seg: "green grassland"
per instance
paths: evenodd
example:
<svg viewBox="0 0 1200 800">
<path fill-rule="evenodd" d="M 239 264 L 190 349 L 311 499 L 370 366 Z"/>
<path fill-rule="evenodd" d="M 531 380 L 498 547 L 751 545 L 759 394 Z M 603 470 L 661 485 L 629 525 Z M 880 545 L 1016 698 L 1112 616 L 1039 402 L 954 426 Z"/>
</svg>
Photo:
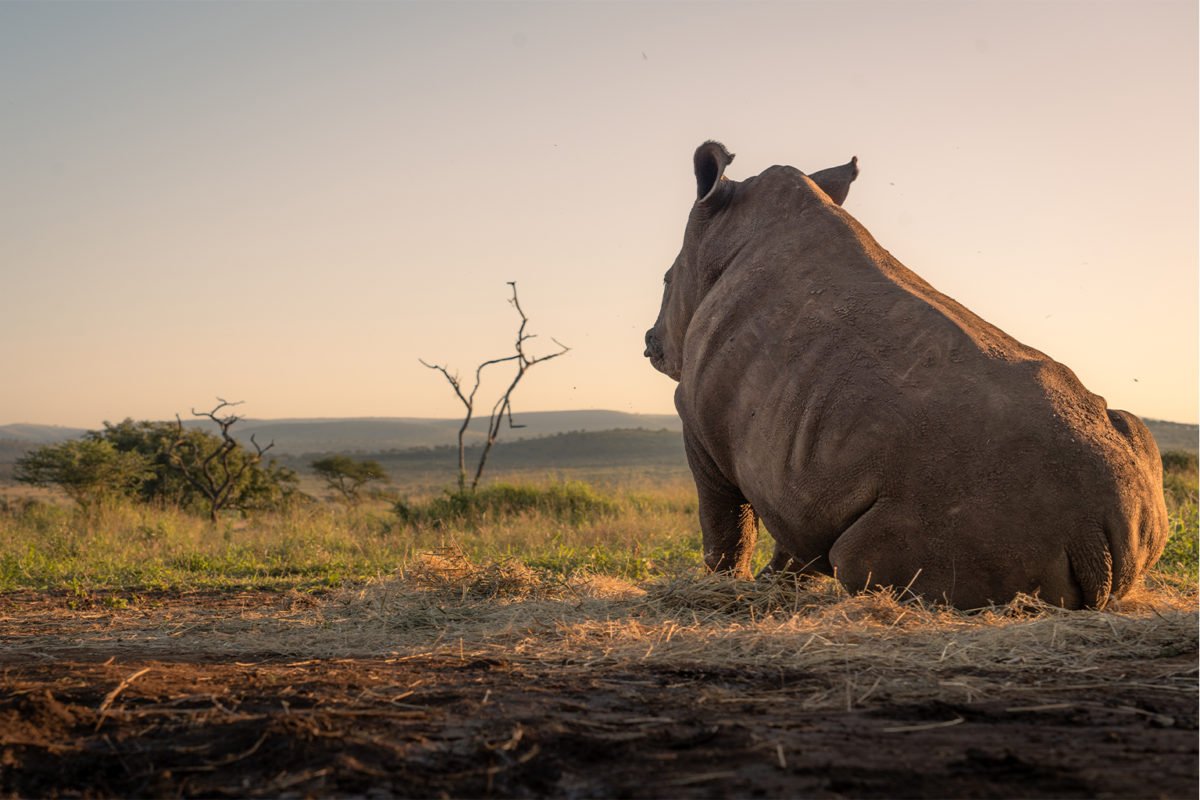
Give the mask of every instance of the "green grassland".
<svg viewBox="0 0 1200 800">
<path fill-rule="evenodd" d="M 608 489 L 676 481 L 689 476 L 681 434 L 678 430 L 616 429 L 605 431 L 571 431 L 536 438 L 497 442 L 489 455 L 487 477 L 501 474 L 534 482 L 581 480 Z M 434 446 L 372 452 L 362 457 L 378 461 L 392 478 L 393 483 L 407 492 L 435 492 L 454 482 L 459 454 L 454 445 Z M 303 474 L 314 456 L 280 456 L 281 463 Z M 472 470 L 480 455 L 480 445 L 466 447 L 467 468 Z"/>
<path fill-rule="evenodd" d="M 1198 485 L 1198 459 L 1195 453 L 1175 452 L 1164 454 L 1164 492 L 1170 519 L 1171 533 L 1158 570 L 1193 587 L 1200 578 L 1200 549 L 1197 530 L 1200 525 L 1197 500 L 1200 489 Z"/>
<path fill-rule="evenodd" d="M 702 553 L 694 490 L 686 470 L 663 463 L 628 469 L 594 466 L 518 469 L 500 473 L 468 501 L 418 481 L 377 491 L 358 505 L 312 499 L 278 512 L 228 516 L 216 524 L 181 511 L 118 501 L 82 510 L 42 492 L 39 496 L 6 496 L 0 503 L 0 592 L 27 589 L 71 592 L 78 595 L 245 588 L 314 590 L 373 579 L 402 569 L 424 553 L 452 548 L 478 564 L 515 561 L 550 576 L 565 578 L 585 571 L 637 582 L 698 567 Z M 1169 457 L 1165 481 L 1173 534 L 1153 579 L 1188 588 L 1197 581 L 1197 480 L 1195 455 Z M 760 565 L 769 557 L 770 537 L 761 537 L 757 559 Z"/>
<path fill-rule="evenodd" d="M 518 558 L 528 565 L 563 575 L 586 568 L 635 580 L 695 562 L 700 549 L 693 489 L 681 480 L 646 491 L 631 488 L 600 492 L 583 483 L 550 483 L 534 489 L 495 483 L 481 491 L 475 508 L 449 502 L 446 495 L 416 495 L 416 499 L 380 494 L 357 505 L 329 502 L 305 502 L 283 511 L 225 518 L 217 524 L 180 511 L 113 501 L 85 511 L 60 502 L 11 498 L 0 507 L 0 591 L 19 589 L 59 590 L 180 591 L 209 588 L 316 588 L 369 579 L 396 571 L 421 553 L 455 547 L 479 562 Z"/>
</svg>

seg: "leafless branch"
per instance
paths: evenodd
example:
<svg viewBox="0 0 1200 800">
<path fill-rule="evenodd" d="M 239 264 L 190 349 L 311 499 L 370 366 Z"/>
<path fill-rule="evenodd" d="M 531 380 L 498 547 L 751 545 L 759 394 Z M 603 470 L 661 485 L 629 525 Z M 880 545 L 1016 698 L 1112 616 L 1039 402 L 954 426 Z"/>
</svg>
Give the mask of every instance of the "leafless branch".
<svg viewBox="0 0 1200 800">
<path fill-rule="evenodd" d="M 514 345 L 515 354 L 483 361 L 475 370 L 475 381 L 470 392 L 465 394 L 457 374 L 451 375 L 447 367 L 426 362 L 422 359 L 418 359 L 423 366 L 441 372 L 450 384 L 467 411 L 458 433 L 459 468 L 458 483 L 460 492 L 466 491 L 465 435 L 474 414 L 476 395 L 480 386 L 484 369 L 490 366 L 515 361 L 516 373 L 511 382 L 492 408 L 486 437 L 471 487 L 472 491 L 477 487 L 492 446 L 497 439 L 502 421 L 506 418 L 510 429 L 525 427 L 513 422 L 511 396 L 527 370 L 534 365 L 563 355 L 571 349 L 555 339 L 551 339 L 560 349 L 556 352 L 540 356 L 530 357 L 525 353 L 525 344 L 537 335 L 525 333 L 528 319 L 520 304 L 515 280 L 508 283 L 512 290 L 512 295 L 508 302 L 515 308 L 521 320 Z"/>
<path fill-rule="evenodd" d="M 168 449 L 168 457 L 187 482 L 208 501 L 211 521 L 216 521 L 220 510 L 228 505 L 241 478 L 250 467 L 260 462 L 263 454 L 274 446 L 274 441 L 262 448 L 251 435 L 256 453 L 231 463 L 231 456 L 239 446 L 229 430 L 242 418 L 235 414 L 219 415 L 222 410 L 240 405 L 243 401 L 229 402 L 218 396 L 218 405 L 210 411 L 199 412 L 192 408 L 193 416 L 208 419 L 218 426 L 222 443 L 206 454 L 197 442 L 186 436 L 181 418 L 176 414 L 176 439 Z"/>
<path fill-rule="evenodd" d="M 250 439 L 251 443 L 254 445 L 257 455 L 260 459 L 268 451 L 273 448 L 275 444 L 273 440 L 264 447 L 258 444 L 255 438 L 255 434 L 251 434 Z"/>
<path fill-rule="evenodd" d="M 461 401 L 469 407 L 469 400 L 463 395 L 460 382 L 457 374 L 451 375 L 446 367 L 441 365 L 431 364 L 418 357 L 418 361 L 427 368 L 441 372 L 446 379 L 450 384 Z"/>
</svg>

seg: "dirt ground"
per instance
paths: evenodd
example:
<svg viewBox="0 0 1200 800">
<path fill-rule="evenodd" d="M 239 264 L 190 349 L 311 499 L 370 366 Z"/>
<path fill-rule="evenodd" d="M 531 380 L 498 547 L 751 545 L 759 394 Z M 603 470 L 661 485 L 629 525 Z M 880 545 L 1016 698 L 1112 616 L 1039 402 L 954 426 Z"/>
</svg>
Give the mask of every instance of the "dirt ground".
<svg viewBox="0 0 1200 800">
<path fill-rule="evenodd" d="M 69 598 L 0 597 L 0 793 L 22 797 L 270 796 L 455 797 L 1195 797 L 1197 784 L 1197 655 L 1189 650 L 1121 663 L 1119 676 L 1029 674 L 1029 679 L 973 702 L 876 703 L 863 707 L 846 698 L 850 710 L 805 707 L 820 680 L 805 672 L 764 669 L 675 668 L 660 664 L 545 663 L 520 657 L 453 655 L 298 659 L 256 652 L 250 640 L 235 655 L 139 648 L 135 640 L 101 642 L 60 630 L 54 648 L 38 650 L 27 643 L 50 632 L 48 608 L 73 603 Z M 156 613 L 185 612 L 174 604 L 215 603 L 194 597 L 159 600 Z M 986 680 L 986 669 L 941 680 Z"/>
</svg>

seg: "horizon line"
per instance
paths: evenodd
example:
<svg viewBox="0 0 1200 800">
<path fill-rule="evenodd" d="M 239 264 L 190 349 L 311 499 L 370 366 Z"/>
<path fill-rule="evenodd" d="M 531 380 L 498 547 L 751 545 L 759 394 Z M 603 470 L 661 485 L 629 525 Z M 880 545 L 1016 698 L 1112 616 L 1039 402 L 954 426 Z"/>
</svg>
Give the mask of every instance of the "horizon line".
<svg viewBox="0 0 1200 800">
<path fill-rule="evenodd" d="M 239 421 L 248 422 L 323 422 L 380 421 L 458 422 L 462 422 L 463 416 L 442 416 L 434 417 L 412 416 L 322 416 L 306 417 L 302 416 L 264 417 L 242 416 Z M 541 414 L 603 413 L 631 416 L 662 417 L 678 417 L 678 413 L 625 411 L 594 407 L 574 409 L 550 409 L 515 412 L 514 418 L 524 415 Z M 93 428 L 76 425 L 57 423 L 18 422 L 0 423 L 0 429 L 23 426 L 28 427 L 56 428 L 87 431 L 99 429 L 110 420 L 103 420 L 100 426 Z M 1200 422 L 1184 422 L 1143 415 L 1136 415 L 1141 419 L 1159 423 L 1186 426 L 1200 426 Z M 478 413 L 472 417 L 472 421 L 485 419 L 489 417 Z M 184 421 L 204 422 L 204 417 L 195 417 Z M 155 420 L 134 420 L 137 421 L 170 422 L 170 418 Z M 122 419 L 135 419 L 129 415 Z"/>
</svg>

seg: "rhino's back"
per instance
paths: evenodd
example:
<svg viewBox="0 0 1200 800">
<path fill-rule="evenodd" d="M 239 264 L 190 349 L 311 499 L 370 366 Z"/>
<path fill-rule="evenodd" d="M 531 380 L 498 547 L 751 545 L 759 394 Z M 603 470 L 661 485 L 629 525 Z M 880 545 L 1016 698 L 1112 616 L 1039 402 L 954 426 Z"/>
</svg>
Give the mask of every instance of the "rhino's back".
<svg viewBox="0 0 1200 800">
<path fill-rule="evenodd" d="M 880 498 L 904 505 L 922 541 L 1001 563 L 1019 552 L 1033 561 L 1059 557 L 1074 531 L 1104 531 L 1110 541 L 1114 589 L 1126 586 L 1160 551 L 1166 525 L 1154 442 L 1121 416 L 1111 416 L 1103 399 L 1087 390 L 1069 369 L 1019 342 L 939 292 L 896 261 L 847 215 L 856 248 L 839 247 L 840 264 L 821 264 L 822 248 L 774 248 L 771 259 L 748 259 L 729 274 L 689 333 L 680 411 L 719 466 L 759 510 L 772 533 L 826 547 L 868 506 Z"/>
</svg>

